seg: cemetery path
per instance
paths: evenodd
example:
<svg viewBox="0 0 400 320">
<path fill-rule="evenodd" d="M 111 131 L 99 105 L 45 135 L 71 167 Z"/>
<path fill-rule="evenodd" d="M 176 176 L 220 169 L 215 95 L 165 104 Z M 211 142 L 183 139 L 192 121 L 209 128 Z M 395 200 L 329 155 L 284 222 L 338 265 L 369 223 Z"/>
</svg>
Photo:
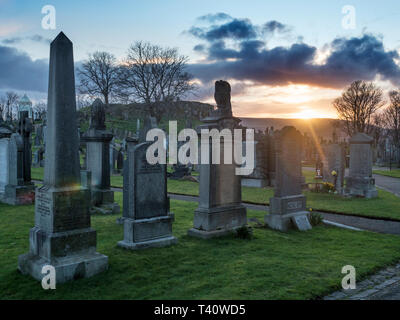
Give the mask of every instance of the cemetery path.
<svg viewBox="0 0 400 320">
<path fill-rule="evenodd" d="M 373 176 L 375 180 L 375 185 L 379 188 L 383 189 L 392 193 L 399 197 L 400 197 L 400 179 L 381 175 L 377 174 L 373 174 Z"/>
<path fill-rule="evenodd" d="M 400 262 L 397 265 L 386 268 L 358 283 L 356 283 L 356 289 L 340 290 L 333 293 L 323 298 L 325 300 L 400 300 Z"/>
</svg>

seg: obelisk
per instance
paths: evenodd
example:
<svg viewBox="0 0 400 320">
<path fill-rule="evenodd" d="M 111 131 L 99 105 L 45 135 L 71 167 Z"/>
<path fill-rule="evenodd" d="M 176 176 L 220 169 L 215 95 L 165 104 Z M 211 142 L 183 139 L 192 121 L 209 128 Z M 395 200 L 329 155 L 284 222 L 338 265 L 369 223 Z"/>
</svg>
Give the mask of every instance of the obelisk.
<svg viewBox="0 0 400 320">
<path fill-rule="evenodd" d="M 80 278 L 89 277 L 106 270 L 108 266 L 108 258 L 96 252 L 96 231 L 90 227 L 89 200 L 89 191 L 81 186 L 80 177 L 79 150 L 76 109 L 73 52 L 72 42 L 61 32 L 51 44 L 50 55 L 47 125 L 45 170 L 44 185 L 36 190 L 35 209 L 35 227 L 30 230 L 30 252 L 19 257 L 18 269 L 24 274 L 29 274 L 39 281 L 43 279 L 42 268 L 47 265 L 54 266 L 56 273 L 56 282 L 61 283 Z"/>
</svg>

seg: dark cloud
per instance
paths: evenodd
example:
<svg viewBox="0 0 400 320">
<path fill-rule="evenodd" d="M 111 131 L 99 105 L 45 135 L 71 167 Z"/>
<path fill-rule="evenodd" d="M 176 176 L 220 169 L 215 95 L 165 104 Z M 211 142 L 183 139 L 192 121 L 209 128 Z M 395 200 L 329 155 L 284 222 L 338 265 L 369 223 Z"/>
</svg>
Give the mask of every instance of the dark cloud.
<svg viewBox="0 0 400 320">
<path fill-rule="evenodd" d="M 286 33 L 291 31 L 291 29 L 290 27 L 275 20 L 273 20 L 268 22 L 263 25 L 262 30 L 265 33 L 275 33 L 273 32 L 280 33 Z"/>
<path fill-rule="evenodd" d="M 257 37 L 258 32 L 254 25 L 250 21 L 246 19 L 234 19 L 224 24 L 211 26 L 210 28 L 192 27 L 189 31 L 189 33 L 198 38 L 203 39 L 207 41 L 216 41 L 224 39 L 233 39 L 237 40 L 252 39 Z"/>
<path fill-rule="evenodd" d="M 44 60 L 33 60 L 25 53 L 23 53 L 13 48 L 0 45 L 0 89 L 8 89 L 45 92 L 47 91 L 48 75 L 48 61 Z"/>
<path fill-rule="evenodd" d="M 290 31 L 289 27 L 277 21 L 269 21 L 260 28 L 246 19 L 234 19 L 229 22 L 207 28 L 195 27 L 190 34 L 206 42 L 196 47 L 206 54 L 208 59 L 206 63 L 190 65 L 190 71 L 198 78 L 204 82 L 208 82 L 220 78 L 229 78 L 237 80 L 250 80 L 260 84 L 277 85 L 283 85 L 293 83 L 314 85 L 335 88 L 340 88 L 355 80 L 372 80 L 379 76 L 383 79 L 390 81 L 396 86 L 400 85 L 400 69 L 394 60 L 399 58 L 397 51 L 386 51 L 381 39 L 370 34 L 365 34 L 359 37 L 348 38 L 337 38 L 328 45 L 330 53 L 325 62 L 318 65 L 314 63 L 318 48 L 300 42 L 284 47 L 267 48 L 266 41 L 262 36 L 265 32 L 272 33 L 284 33 Z"/>
<path fill-rule="evenodd" d="M 51 39 L 45 38 L 43 36 L 39 35 L 32 35 L 34 36 L 22 37 L 17 37 L 9 38 L 2 40 L 2 43 L 7 45 L 20 43 L 27 40 L 40 43 L 47 44 L 47 45 L 51 43 Z"/>
<path fill-rule="evenodd" d="M 221 12 L 220 13 L 204 15 L 198 18 L 199 21 L 203 21 L 207 22 L 214 23 L 218 21 L 231 20 L 232 18 L 231 16 L 225 13 Z"/>
</svg>

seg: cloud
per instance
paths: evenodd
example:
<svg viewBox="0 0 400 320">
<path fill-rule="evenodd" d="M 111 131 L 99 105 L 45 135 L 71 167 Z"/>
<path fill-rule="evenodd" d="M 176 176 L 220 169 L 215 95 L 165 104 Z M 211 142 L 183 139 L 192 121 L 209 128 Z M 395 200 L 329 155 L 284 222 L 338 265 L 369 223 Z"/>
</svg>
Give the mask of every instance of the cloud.
<svg viewBox="0 0 400 320">
<path fill-rule="evenodd" d="M 233 39 L 237 40 L 252 39 L 257 37 L 258 32 L 254 25 L 247 19 L 233 19 L 233 20 L 220 25 L 214 25 L 209 28 L 196 27 L 192 27 L 189 31 L 189 33 L 198 38 L 203 39 L 209 41 L 215 41 L 225 39 Z"/>
<path fill-rule="evenodd" d="M 209 14 L 198 17 L 197 20 L 202 21 L 213 23 L 217 22 L 218 21 L 231 20 L 232 18 L 231 16 L 225 13 L 221 12 L 214 14 Z"/>
<path fill-rule="evenodd" d="M 21 52 L 14 48 L 0 45 L 0 89 L 10 89 L 26 91 L 34 91 L 47 92 L 48 72 L 48 61 L 44 60 L 33 60 L 25 53 Z"/>
<path fill-rule="evenodd" d="M 47 45 L 51 43 L 51 39 L 45 38 L 40 35 L 36 35 L 38 34 L 35 35 L 26 37 L 15 37 L 9 38 L 2 40 L 2 43 L 7 45 L 20 43 L 27 40 L 35 42 L 42 43 Z"/>
<path fill-rule="evenodd" d="M 275 20 L 267 22 L 261 27 L 253 24 L 247 19 L 233 19 L 232 21 L 208 27 L 192 27 L 190 34 L 204 42 L 195 46 L 196 51 L 205 53 L 206 62 L 189 65 L 190 72 L 204 83 L 223 78 L 244 81 L 248 80 L 260 85 L 308 84 L 322 87 L 339 88 L 347 85 L 351 82 L 358 79 L 370 81 L 377 77 L 389 81 L 394 85 L 400 85 L 400 67 L 395 63 L 399 58 L 399 53 L 395 50 L 386 50 L 381 39 L 371 34 L 364 34 L 359 37 L 347 38 L 337 38 L 327 45 L 329 52 L 323 63 L 316 63 L 318 48 L 299 41 L 286 47 L 280 46 L 268 49 L 264 34 L 289 33 L 291 28 Z"/>
</svg>

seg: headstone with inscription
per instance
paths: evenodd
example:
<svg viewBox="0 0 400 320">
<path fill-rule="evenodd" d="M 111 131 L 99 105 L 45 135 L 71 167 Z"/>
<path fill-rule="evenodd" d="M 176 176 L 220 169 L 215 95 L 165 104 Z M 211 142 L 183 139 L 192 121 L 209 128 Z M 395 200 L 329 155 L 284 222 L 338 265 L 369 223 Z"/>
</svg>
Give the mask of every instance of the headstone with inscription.
<svg viewBox="0 0 400 320">
<path fill-rule="evenodd" d="M 208 165 L 202 162 L 199 166 L 200 168 L 200 181 L 199 207 L 195 210 L 193 228 L 188 231 L 188 235 L 205 239 L 222 236 L 227 234 L 247 224 L 247 214 L 246 209 L 241 202 L 241 176 L 236 174 L 236 170 L 239 166 L 233 161 L 230 163 L 224 163 L 225 156 L 224 152 L 231 152 L 233 158 L 233 148 L 225 150 L 225 141 L 221 138 L 219 145 L 212 143 L 211 139 L 202 139 L 201 142 L 206 144 L 201 150 L 209 149 L 208 155 L 201 155 L 201 158 L 209 157 Z M 224 129 L 230 129 L 232 133 L 241 120 L 232 116 L 231 103 L 231 88 L 228 82 L 220 80 L 215 83 L 215 100 L 217 104 L 217 109 L 208 117 L 202 120 L 205 124 L 198 126 L 199 133 L 202 129 L 216 129 L 220 132 Z M 215 151 L 216 153 L 219 146 L 221 158 L 219 164 L 212 161 Z"/>
<path fill-rule="evenodd" d="M 270 210 L 269 214 L 265 216 L 265 222 L 273 229 L 283 231 L 287 231 L 293 227 L 302 230 L 308 230 L 312 228 L 308 218 L 308 213 L 306 210 L 306 198 L 302 193 L 302 189 L 301 148 L 301 141 L 302 137 L 301 133 L 291 126 L 286 126 L 279 132 L 275 133 L 276 168 L 274 197 L 270 198 Z"/>
<path fill-rule="evenodd" d="M 358 196 L 368 198 L 373 198 L 378 196 L 378 192 L 375 186 L 375 180 L 372 176 L 372 148 L 373 138 L 364 133 L 356 133 L 350 140 L 350 155 L 349 176 L 345 178 L 346 184 L 345 193 L 351 196 Z"/>
<path fill-rule="evenodd" d="M 138 142 L 127 137 L 128 147 L 128 156 L 124 171 L 124 211 L 122 220 L 124 225 L 124 240 L 118 242 L 118 246 L 128 249 L 134 250 L 155 247 L 167 246 L 176 243 L 177 239 L 172 235 L 172 224 L 175 216 L 169 210 L 169 199 L 167 195 L 167 187 L 166 164 L 149 164 L 146 158 L 146 152 L 148 148 L 152 143 L 147 142 L 136 144 Z"/>
<path fill-rule="evenodd" d="M 30 248 L 29 253 L 19 256 L 18 269 L 24 274 L 28 274 L 40 281 L 43 277 L 42 270 L 43 266 L 50 265 L 56 269 L 56 284 L 92 276 L 104 271 L 108 268 L 108 257 L 96 252 L 97 237 L 96 231 L 91 228 L 89 209 L 88 190 L 81 186 L 79 155 L 79 143 L 77 127 L 77 122 L 73 50 L 71 41 L 61 32 L 51 44 L 50 57 L 48 102 L 48 115 L 44 181 L 43 186 L 36 190 L 35 213 L 35 227 L 30 230 Z"/>
<path fill-rule="evenodd" d="M 91 108 L 91 115 L 90 128 L 83 136 L 81 140 L 86 144 L 86 170 L 91 171 L 91 213 L 97 213 L 108 214 L 119 213 L 120 209 L 118 204 L 114 202 L 114 193 L 110 187 L 110 142 L 114 136 L 110 132 L 106 130 L 105 121 L 105 107 L 100 99 L 96 99 Z"/>
</svg>

